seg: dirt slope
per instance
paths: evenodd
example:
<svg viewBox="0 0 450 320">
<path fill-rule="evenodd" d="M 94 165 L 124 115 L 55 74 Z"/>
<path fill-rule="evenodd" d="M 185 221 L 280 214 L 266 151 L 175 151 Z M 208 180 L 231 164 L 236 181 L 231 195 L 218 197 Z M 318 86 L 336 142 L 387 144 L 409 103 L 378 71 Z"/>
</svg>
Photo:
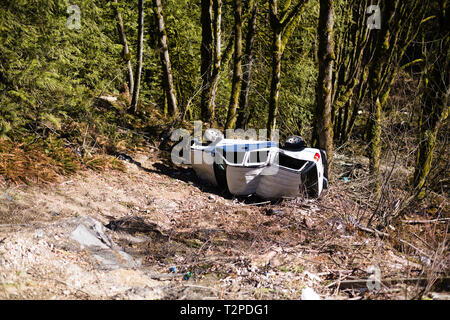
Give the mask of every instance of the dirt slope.
<svg viewBox="0 0 450 320">
<path fill-rule="evenodd" d="M 111 171 L 99 172 L 87 171 L 51 186 L 12 187 L 0 189 L 0 299 L 294 299 L 300 299 L 302 290 L 308 287 L 313 288 L 322 298 L 333 299 L 390 298 L 401 299 L 414 297 L 420 289 L 415 281 L 403 281 L 399 279 L 420 277 L 432 261 L 416 253 L 405 254 L 384 240 L 358 231 L 335 212 L 339 204 L 332 192 L 321 200 L 294 199 L 270 204 L 261 204 L 259 199 L 234 199 L 223 194 L 215 188 L 202 184 L 189 168 L 173 168 L 157 154 L 148 155 L 141 154 L 134 156 L 135 163 L 126 162 L 126 172 Z M 368 278 L 373 275 L 367 269 L 372 265 L 377 266 L 381 273 L 382 287 L 376 293 L 367 289 Z M 103 227 L 108 224 L 113 230 Z"/>
</svg>

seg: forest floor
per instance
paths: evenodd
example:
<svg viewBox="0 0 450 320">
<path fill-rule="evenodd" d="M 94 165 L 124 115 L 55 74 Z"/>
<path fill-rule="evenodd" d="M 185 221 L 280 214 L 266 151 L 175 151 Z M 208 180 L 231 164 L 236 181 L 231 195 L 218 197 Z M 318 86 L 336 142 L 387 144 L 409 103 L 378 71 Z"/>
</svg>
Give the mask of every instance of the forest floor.
<svg viewBox="0 0 450 320">
<path fill-rule="evenodd" d="M 425 298 L 446 299 L 450 298 L 448 280 L 438 280 L 448 276 L 449 255 L 446 244 L 424 240 L 425 234 L 429 228 L 439 229 L 445 240 L 448 223 L 428 223 L 424 225 L 407 224 L 408 232 L 418 236 L 403 243 L 361 230 L 349 219 L 351 183 L 338 179 L 321 199 L 287 199 L 277 203 L 266 203 L 255 198 L 237 199 L 224 195 L 219 190 L 199 182 L 191 168 L 173 168 L 158 151 L 133 155 L 133 161 L 125 162 L 125 172 L 110 170 L 100 172 L 87 170 L 49 185 L 15 186 L 0 186 L 0 299 L 301 299 L 304 288 L 311 288 L 324 299 L 416 299 L 426 288 Z M 390 234 L 396 234 L 398 228 L 390 226 Z M 373 278 L 380 277 L 380 288 Z M 408 219 L 425 219 L 412 216 Z"/>
</svg>

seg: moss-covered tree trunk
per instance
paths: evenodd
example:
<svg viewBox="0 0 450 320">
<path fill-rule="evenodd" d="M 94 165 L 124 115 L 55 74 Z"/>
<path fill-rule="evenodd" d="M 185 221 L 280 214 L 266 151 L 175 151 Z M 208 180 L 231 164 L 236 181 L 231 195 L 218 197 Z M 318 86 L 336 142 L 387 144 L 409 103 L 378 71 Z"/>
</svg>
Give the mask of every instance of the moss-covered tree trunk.
<svg viewBox="0 0 450 320">
<path fill-rule="evenodd" d="M 374 192 L 378 195 L 380 192 L 380 185 L 381 183 L 379 175 L 381 147 L 381 127 L 382 105 L 382 94 L 383 76 L 385 68 L 389 68 L 388 61 L 390 46 L 390 33 L 389 26 L 395 12 L 395 5 L 392 1 L 387 1 L 386 6 L 383 11 L 381 30 L 375 30 L 378 36 L 374 53 L 373 61 L 369 69 L 368 79 L 370 96 L 370 101 L 369 118 L 367 124 L 367 139 L 369 144 L 367 152 L 369 159 L 369 170 L 371 174 L 375 179 Z"/>
<path fill-rule="evenodd" d="M 364 72 L 365 66 L 363 60 L 367 51 L 369 30 L 366 25 L 367 21 L 367 16 L 366 11 L 369 4 L 369 0 L 352 0 L 348 2 L 348 7 L 341 14 L 344 19 L 343 23 L 347 26 L 347 29 L 336 38 L 335 55 L 336 53 L 335 68 L 333 75 L 333 84 L 331 120 L 334 126 L 334 138 L 335 142 L 345 142 L 347 137 L 346 132 L 349 125 L 350 109 L 352 103 L 359 104 L 361 100 L 356 95 L 358 86 L 364 82 Z"/>
<path fill-rule="evenodd" d="M 127 64 L 127 75 L 129 92 L 133 94 L 134 86 L 134 80 L 132 67 L 131 60 L 131 56 L 125 31 L 122 18 L 118 4 L 118 0 L 113 0 L 114 8 L 117 18 L 117 28 L 120 41 L 123 47 L 122 57 Z"/>
<path fill-rule="evenodd" d="M 333 61 L 335 60 L 333 33 L 334 25 L 334 7 L 333 0 L 320 0 L 320 11 L 318 28 L 319 40 L 318 52 L 319 64 L 319 71 L 316 90 L 316 97 L 317 101 L 316 112 L 316 125 L 317 147 L 326 151 L 328 157 L 328 161 L 331 162 L 333 154 L 333 126 L 331 120 L 332 98 Z"/>
<path fill-rule="evenodd" d="M 238 127 L 246 130 L 248 129 L 248 125 L 250 113 L 249 110 L 249 93 L 251 85 L 251 80 L 252 70 L 254 59 L 254 45 L 256 33 L 256 29 L 258 9 L 258 2 L 255 0 L 251 9 L 251 17 L 249 23 L 246 39 L 246 47 L 243 59 L 243 76 L 241 92 L 239 100 L 239 109 L 240 111 L 238 115 L 237 124 Z"/>
<path fill-rule="evenodd" d="M 233 37 L 230 37 L 226 48 L 222 54 L 222 14 L 223 0 L 202 0 L 202 12 L 201 16 L 202 30 L 201 59 L 201 75 L 202 79 L 201 100 L 201 107 L 202 121 L 208 123 L 212 126 L 216 125 L 215 122 L 215 104 L 218 86 L 220 78 L 225 66 L 231 58 L 233 51 Z"/>
<path fill-rule="evenodd" d="M 348 122 L 348 124 L 345 129 L 344 135 L 342 139 L 342 141 L 347 141 L 347 139 L 351 136 L 362 102 L 366 96 L 367 94 L 367 86 L 368 88 L 367 80 L 367 76 L 368 74 L 367 69 L 364 72 L 360 82 L 357 87 L 354 101 L 352 109 L 350 118 Z"/>
<path fill-rule="evenodd" d="M 158 23 L 159 38 L 160 50 L 160 54 L 162 66 L 163 74 L 163 90 L 164 88 L 167 103 L 168 111 L 170 115 L 175 115 L 178 111 L 176 93 L 173 80 L 173 76 L 170 59 L 166 33 L 164 19 L 162 11 L 162 5 L 161 0 L 153 0 L 154 10 Z"/>
<path fill-rule="evenodd" d="M 424 186 L 431 170 L 436 141 L 438 132 L 444 121 L 448 118 L 449 112 L 450 76 L 449 54 L 450 44 L 448 18 L 448 9 L 446 5 L 448 1 L 442 1 L 439 15 L 439 27 L 434 38 L 432 51 L 428 54 L 425 68 L 422 105 L 419 122 L 420 132 L 419 144 L 416 159 L 416 161 L 413 184 L 417 191 L 417 196 L 418 200 L 422 200 L 425 195 Z"/>
<path fill-rule="evenodd" d="M 138 35 L 137 58 L 137 62 L 135 75 L 134 88 L 132 96 L 131 109 L 131 113 L 136 113 L 139 99 L 139 95 L 141 83 L 141 79 L 143 59 L 143 52 L 144 30 L 144 0 L 138 0 Z"/>
<path fill-rule="evenodd" d="M 202 82 L 201 105 L 201 115 L 202 121 L 211 124 L 213 123 L 215 115 L 214 109 L 211 108 L 209 103 L 211 96 L 211 75 L 213 55 L 212 16 L 212 0 L 201 0 L 201 21 L 202 29 L 201 54 L 201 74 Z"/>
<path fill-rule="evenodd" d="M 272 135 L 272 131 L 276 129 L 276 122 L 278 111 L 279 99 L 279 95 L 281 87 L 281 71 L 282 57 L 287 44 L 300 19 L 300 15 L 304 6 L 307 2 L 307 0 L 299 0 L 293 8 L 289 8 L 290 2 L 285 3 L 284 9 L 279 12 L 277 0 L 269 0 L 269 18 L 272 31 L 272 57 L 271 68 L 272 72 L 270 89 L 269 106 L 267 125 L 267 129 L 270 136 Z"/>
<path fill-rule="evenodd" d="M 269 133 L 276 128 L 276 119 L 278 112 L 279 98 L 279 94 L 281 86 L 281 66 L 282 56 L 281 35 L 281 31 L 277 30 L 276 32 L 275 29 L 273 34 L 272 53 L 272 67 L 271 65 L 272 72 L 271 83 L 270 87 L 269 108 L 267 127 Z"/>
<path fill-rule="evenodd" d="M 235 20 L 234 27 L 234 63 L 232 84 L 232 88 L 226 123 L 225 128 L 230 129 L 234 128 L 236 122 L 237 114 L 237 110 L 239 103 L 239 98 L 241 90 L 242 80 L 242 0 L 234 0 L 234 16 Z"/>
<path fill-rule="evenodd" d="M 213 62 L 212 60 L 213 67 L 211 73 L 213 74 L 211 75 L 210 98 L 208 104 L 208 110 L 215 110 L 215 104 L 217 93 L 218 86 L 220 78 L 220 74 L 222 69 L 222 31 L 221 27 L 222 13 L 222 0 L 213 0 L 213 20 L 212 22 L 214 39 L 213 48 Z"/>
<path fill-rule="evenodd" d="M 369 166 L 370 172 L 374 177 L 376 182 L 374 188 L 375 193 L 379 195 L 381 190 L 380 169 L 381 139 L 381 120 L 383 108 L 389 96 L 392 84 L 399 69 L 397 61 L 401 61 L 407 49 L 418 33 L 428 5 L 428 1 L 413 0 L 405 2 L 397 1 L 389 1 L 387 0 L 383 2 L 381 25 L 381 30 L 376 30 L 378 36 L 371 66 L 369 68 L 368 78 L 370 103 L 370 112 L 367 127 L 369 147 L 368 146 Z"/>
</svg>

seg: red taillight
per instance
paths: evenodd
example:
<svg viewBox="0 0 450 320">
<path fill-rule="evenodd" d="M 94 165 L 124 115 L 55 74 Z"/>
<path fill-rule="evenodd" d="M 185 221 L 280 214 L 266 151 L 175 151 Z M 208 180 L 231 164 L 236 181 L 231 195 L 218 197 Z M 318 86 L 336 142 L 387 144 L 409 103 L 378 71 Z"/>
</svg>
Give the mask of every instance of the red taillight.
<svg viewBox="0 0 450 320">
<path fill-rule="evenodd" d="M 320 159 L 320 155 L 321 154 L 317 153 L 314 155 L 314 159 L 317 161 L 321 160 Z"/>
</svg>

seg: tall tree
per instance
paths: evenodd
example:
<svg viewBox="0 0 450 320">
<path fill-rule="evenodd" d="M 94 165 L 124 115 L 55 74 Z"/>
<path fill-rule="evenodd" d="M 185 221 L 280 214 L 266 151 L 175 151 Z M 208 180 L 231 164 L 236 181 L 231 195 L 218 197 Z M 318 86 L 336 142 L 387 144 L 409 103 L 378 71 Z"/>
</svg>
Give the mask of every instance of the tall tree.
<svg viewBox="0 0 450 320">
<path fill-rule="evenodd" d="M 243 71 L 242 86 L 239 101 L 239 112 L 237 122 L 237 126 L 247 131 L 249 119 L 249 108 L 248 104 L 249 100 L 249 94 L 251 85 L 251 81 L 252 69 L 254 61 L 254 47 L 256 31 L 258 8 L 258 1 L 255 0 L 250 8 L 250 12 L 251 16 L 249 23 L 246 39 L 246 45 L 245 52 L 243 58 Z"/>
<path fill-rule="evenodd" d="M 272 31 L 272 74 L 270 90 L 269 107 L 267 126 L 268 132 L 271 133 L 276 127 L 276 119 L 278 112 L 279 93 L 281 86 L 281 66 L 283 54 L 288 41 L 300 19 L 300 15 L 307 1 L 308 0 L 298 0 L 298 3 L 291 9 L 289 0 L 283 9 L 279 10 L 278 5 L 278 0 L 269 0 L 270 17 L 269 18 Z"/>
<path fill-rule="evenodd" d="M 383 2 L 381 31 L 377 35 L 373 60 L 369 68 L 368 78 L 370 101 L 370 113 L 368 123 L 368 142 L 369 170 L 376 180 L 374 191 L 379 195 L 381 183 L 379 175 L 380 167 L 381 141 L 381 118 L 384 105 L 388 99 L 391 87 L 397 73 L 400 68 L 398 65 L 404 55 L 406 50 L 418 34 L 429 1 L 417 0 L 406 1 L 408 2 L 387 0 Z"/>
<path fill-rule="evenodd" d="M 225 128 L 228 129 L 234 128 L 236 122 L 237 116 L 237 110 L 239 103 L 239 98 L 241 89 L 242 81 L 242 0 L 234 0 L 234 19 L 235 17 L 234 26 L 234 65 L 232 83 L 232 88 L 230 101 Z"/>
<path fill-rule="evenodd" d="M 448 0 L 440 1 L 438 10 L 436 10 L 437 22 L 433 26 L 433 34 L 432 41 L 423 42 L 424 51 L 426 55 L 424 76 L 423 83 L 422 106 L 419 121 L 420 133 L 419 146 L 417 152 L 414 176 L 414 187 L 418 190 L 417 197 L 420 201 L 425 195 L 424 187 L 428 176 L 430 172 L 438 132 L 442 125 L 449 115 L 450 73 L 449 57 L 450 43 L 450 28 L 448 24 Z"/>
<path fill-rule="evenodd" d="M 136 113 L 137 109 L 138 102 L 141 83 L 141 79 L 143 59 L 143 52 L 144 30 L 144 0 L 138 0 L 138 35 L 137 58 L 137 62 L 135 75 L 134 88 L 132 96 L 131 109 L 131 113 Z"/>
<path fill-rule="evenodd" d="M 202 82 L 201 105 L 201 116 L 202 121 L 212 124 L 214 117 L 214 109 L 211 109 L 209 103 L 210 99 L 211 73 L 213 52 L 212 21 L 212 8 L 213 0 L 201 0 L 201 20 L 202 30 L 201 53 L 201 74 Z"/>
<path fill-rule="evenodd" d="M 214 38 L 212 61 L 213 66 L 211 72 L 211 80 L 210 97 L 208 103 L 208 109 L 215 111 L 215 103 L 218 86 L 220 78 L 220 74 L 222 69 L 222 31 L 221 27 L 222 19 L 222 0 L 213 0 L 213 22 L 212 22 Z"/>
<path fill-rule="evenodd" d="M 125 31 L 121 14 L 118 2 L 118 0 L 113 0 L 114 8 L 117 18 L 117 28 L 120 41 L 123 47 L 122 56 L 127 65 L 128 76 L 127 74 L 129 92 L 133 94 L 134 86 L 134 80 L 131 61 L 131 56 Z"/>
<path fill-rule="evenodd" d="M 315 135 L 317 140 L 316 145 L 320 148 L 325 150 L 328 156 L 329 163 L 331 162 L 333 154 L 333 128 L 331 120 L 332 96 L 333 63 L 335 59 L 333 34 L 334 24 L 334 5 L 333 0 L 320 0 L 320 11 L 318 28 L 319 42 L 318 48 L 319 70 L 316 92 L 316 98 L 317 102 L 316 109 L 316 118 L 315 125 L 316 131 Z"/>
<path fill-rule="evenodd" d="M 369 38 L 370 30 L 367 26 L 367 16 L 366 11 L 369 6 L 368 0 L 347 0 L 347 10 L 341 14 L 345 16 L 344 26 L 344 30 L 340 33 L 335 34 L 336 53 L 335 68 L 333 75 L 332 105 L 331 120 L 334 126 L 334 140 L 341 143 L 345 142 L 352 132 L 359 109 L 363 99 L 365 98 L 367 81 L 367 67 L 369 48 Z"/>
<path fill-rule="evenodd" d="M 161 0 L 153 0 L 154 10 L 158 23 L 159 38 L 160 50 L 160 54 L 163 72 L 163 87 L 168 106 L 170 116 L 171 115 L 175 115 L 178 111 L 176 93 L 174 85 L 173 77 L 169 53 L 167 37 L 162 9 L 162 5 Z"/>
<path fill-rule="evenodd" d="M 393 50 L 390 41 L 392 31 L 390 27 L 393 23 L 398 2 L 387 1 L 383 11 L 382 24 L 378 37 L 374 54 L 374 59 L 369 70 L 370 110 L 368 125 L 368 136 L 369 146 L 368 150 L 369 162 L 369 167 L 370 173 L 374 175 L 376 179 L 375 191 L 378 195 L 380 187 L 380 180 L 378 176 L 379 172 L 381 147 L 381 120 L 383 101 L 382 94 L 383 78 L 383 74 L 389 67 L 388 62 L 389 50 Z"/>
<path fill-rule="evenodd" d="M 215 104 L 218 86 L 221 75 L 225 67 L 232 56 L 234 50 L 233 43 L 233 37 L 231 36 L 223 53 L 222 52 L 222 14 L 223 0 L 202 0 L 202 9 L 201 16 L 202 32 L 201 55 L 201 76 L 202 80 L 201 101 L 201 114 L 202 121 L 213 125 L 215 121 Z"/>
</svg>

